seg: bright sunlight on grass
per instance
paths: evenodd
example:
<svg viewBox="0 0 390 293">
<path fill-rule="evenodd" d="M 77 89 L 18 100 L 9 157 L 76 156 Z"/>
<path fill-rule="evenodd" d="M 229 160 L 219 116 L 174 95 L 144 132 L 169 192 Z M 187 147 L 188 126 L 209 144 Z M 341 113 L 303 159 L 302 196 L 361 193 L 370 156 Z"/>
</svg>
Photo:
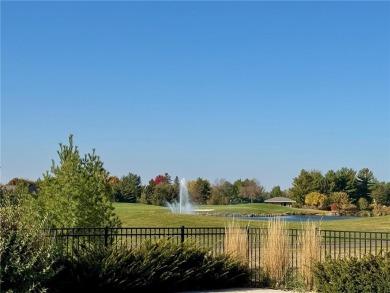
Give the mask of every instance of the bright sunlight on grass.
<svg viewBox="0 0 390 293">
<path fill-rule="evenodd" d="M 169 208 L 149 205 L 124 203 L 114 203 L 115 211 L 122 222 L 122 227 L 177 227 L 181 226 L 194 227 L 226 227 L 232 218 L 228 217 L 211 215 L 183 214 L 172 214 Z M 390 231 L 390 216 L 383 216 L 381 217 L 372 217 L 368 218 L 364 217 L 355 219 L 328 221 L 317 222 L 318 227 L 322 229 L 357 231 Z M 215 206 L 202 206 L 198 208 L 214 209 L 214 213 L 223 214 L 237 215 L 246 214 L 273 214 L 297 213 L 297 211 L 303 211 L 309 213 L 314 213 L 314 210 L 306 210 L 263 204 L 244 204 L 240 205 Z M 237 220 L 245 225 L 249 225 L 253 227 L 267 227 L 267 221 L 247 220 Z M 287 224 L 291 228 L 300 228 L 302 223 L 296 222 Z"/>
</svg>

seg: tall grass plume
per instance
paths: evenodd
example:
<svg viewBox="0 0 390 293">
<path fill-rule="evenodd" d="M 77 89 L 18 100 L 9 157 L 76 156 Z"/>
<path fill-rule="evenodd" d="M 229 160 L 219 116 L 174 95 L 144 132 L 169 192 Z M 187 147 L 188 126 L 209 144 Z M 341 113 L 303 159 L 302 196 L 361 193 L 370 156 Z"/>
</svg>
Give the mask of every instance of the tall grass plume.
<svg viewBox="0 0 390 293">
<path fill-rule="evenodd" d="M 290 244 L 287 225 L 286 221 L 276 217 L 269 220 L 268 223 L 267 228 L 262 236 L 261 243 L 261 265 L 265 273 L 274 287 L 282 287 L 286 280 L 289 267 L 290 250 Z"/>
<path fill-rule="evenodd" d="M 299 235 L 298 239 L 298 243 L 299 253 L 298 252 L 299 260 L 299 271 L 307 290 L 313 290 L 313 267 L 316 262 L 320 260 L 321 252 L 321 237 L 320 230 L 316 226 L 314 222 L 310 221 L 306 221 L 302 226 L 302 229 Z"/>
<path fill-rule="evenodd" d="M 237 260 L 244 264 L 248 264 L 248 233 L 246 227 L 242 227 L 234 221 L 229 222 L 225 229 L 225 235 L 224 244 L 225 252 Z"/>
</svg>

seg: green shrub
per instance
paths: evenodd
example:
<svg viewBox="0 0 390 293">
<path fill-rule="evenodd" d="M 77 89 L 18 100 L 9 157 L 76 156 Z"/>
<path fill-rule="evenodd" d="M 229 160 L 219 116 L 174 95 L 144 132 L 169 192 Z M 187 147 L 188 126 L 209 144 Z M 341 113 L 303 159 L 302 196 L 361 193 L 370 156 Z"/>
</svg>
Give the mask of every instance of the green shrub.
<svg viewBox="0 0 390 293">
<path fill-rule="evenodd" d="M 58 292 L 70 292 L 74 291 L 83 292 L 143 292 L 147 290 L 162 292 L 174 292 L 185 290 L 212 289 L 216 288 L 245 286 L 249 284 L 250 278 L 250 271 L 248 267 L 226 255 L 213 256 L 206 250 L 198 248 L 192 243 L 175 244 L 168 240 L 162 239 L 155 242 L 147 241 L 140 248 L 130 249 L 123 247 L 117 248 L 113 247 L 107 248 L 101 247 L 85 248 L 75 252 L 73 256 L 61 260 L 57 265 L 64 268 L 51 283 L 52 289 Z"/>
<path fill-rule="evenodd" d="M 353 293 L 364 292 L 370 293 L 373 292 L 381 292 L 386 293 L 390 292 L 390 252 L 376 255 L 367 255 L 360 259 L 355 257 L 341 258 L 335 260 L 328 257 L 322 262 L 317 262 L 313 269 L 315 285 L 319 292 L 329 293 L 338 292 L 349 292 Z"/>
<path fill-rule="evenodd" d="M 44 222 L 38 223 L 24 223 L 20 220 L 24 211 L 22 204 L 25 198 L 23 194 L 2 190 L 0 194 L 0 215 L 1 219 L 0 234 L 0 258 L 1 276 L 0 280 L 1 292 L 15 292 L 19 293 L 28 292 L 38 292 L 44 290 L 43 284 L 53 276 L 56 272 L 52 267 L 55 257 L 55 250 L 53 246 L 45 243 L 46 237 L 43 233 L 42 227 Z"/>
</svg>

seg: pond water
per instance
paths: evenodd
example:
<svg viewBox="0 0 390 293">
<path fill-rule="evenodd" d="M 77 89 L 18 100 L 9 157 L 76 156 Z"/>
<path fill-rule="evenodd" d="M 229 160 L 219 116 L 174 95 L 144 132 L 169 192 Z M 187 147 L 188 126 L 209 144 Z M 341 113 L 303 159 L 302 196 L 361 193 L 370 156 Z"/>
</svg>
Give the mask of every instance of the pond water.
<svg viewBox="0 0 390 293">
<path fill-rule="evenodd" d="M 235 217 L 236 219 L 255 220 L 265 220 L 263 221 L 274 219 L 279 219 L 284 220 L 287 222 L 303 222 L 310 221 L 314 222 L 325 221 L 339 220 L 352 219 L 356 219 L 360 217 L 354 216 L 328 216 L 306 215 L 287 215 L 289 216 L 268 217 L 257 217 L 245 216 Z"/>
</svg>

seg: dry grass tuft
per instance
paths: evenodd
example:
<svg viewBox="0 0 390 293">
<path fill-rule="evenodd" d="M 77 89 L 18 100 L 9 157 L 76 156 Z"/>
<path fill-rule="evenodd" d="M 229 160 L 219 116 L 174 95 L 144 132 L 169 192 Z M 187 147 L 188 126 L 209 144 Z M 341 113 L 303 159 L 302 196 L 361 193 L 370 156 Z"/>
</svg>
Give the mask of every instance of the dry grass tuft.
<svg viewBox="0 0 390 293">
<path fill-rule="evenodd" d="M 289 244 L 288 227 L 286 221 L 282 220 L 279 218 L 273 218 L 268 221 L 268 228 L 262 236 L 261 243 L 262 241 L 261 250 L 261 264 L 264 271 L 271 281 L 278 287 L 282 286 L 285 281 L 289 267 L 290 248 Z"/>
<path fill-rule="evenodd" d="M 308 221 L 302 225 L 302 229 L 298 239 L 298 242 L 300 253 L 298 253 L 299 257 L 299 270 L 301 275 L 303 279 L 307 290 L 313 290 L 313 280 L 312 267 L 316 261 L 320 261 L 321 251 L 321 237 L 320 230 L 316 227 L 315 223 L 311 221 Z"/>
<path fill-rule="evenodd" d="M 246 264 L 248 263 L 248 235 L 246 227 L 242 227 L 233 220 L 233 221 L 229 223 L 225 228 L 225 240 L 224 244 L 225 248 L 225 252 L 239 261 Z"/>
</svg>

